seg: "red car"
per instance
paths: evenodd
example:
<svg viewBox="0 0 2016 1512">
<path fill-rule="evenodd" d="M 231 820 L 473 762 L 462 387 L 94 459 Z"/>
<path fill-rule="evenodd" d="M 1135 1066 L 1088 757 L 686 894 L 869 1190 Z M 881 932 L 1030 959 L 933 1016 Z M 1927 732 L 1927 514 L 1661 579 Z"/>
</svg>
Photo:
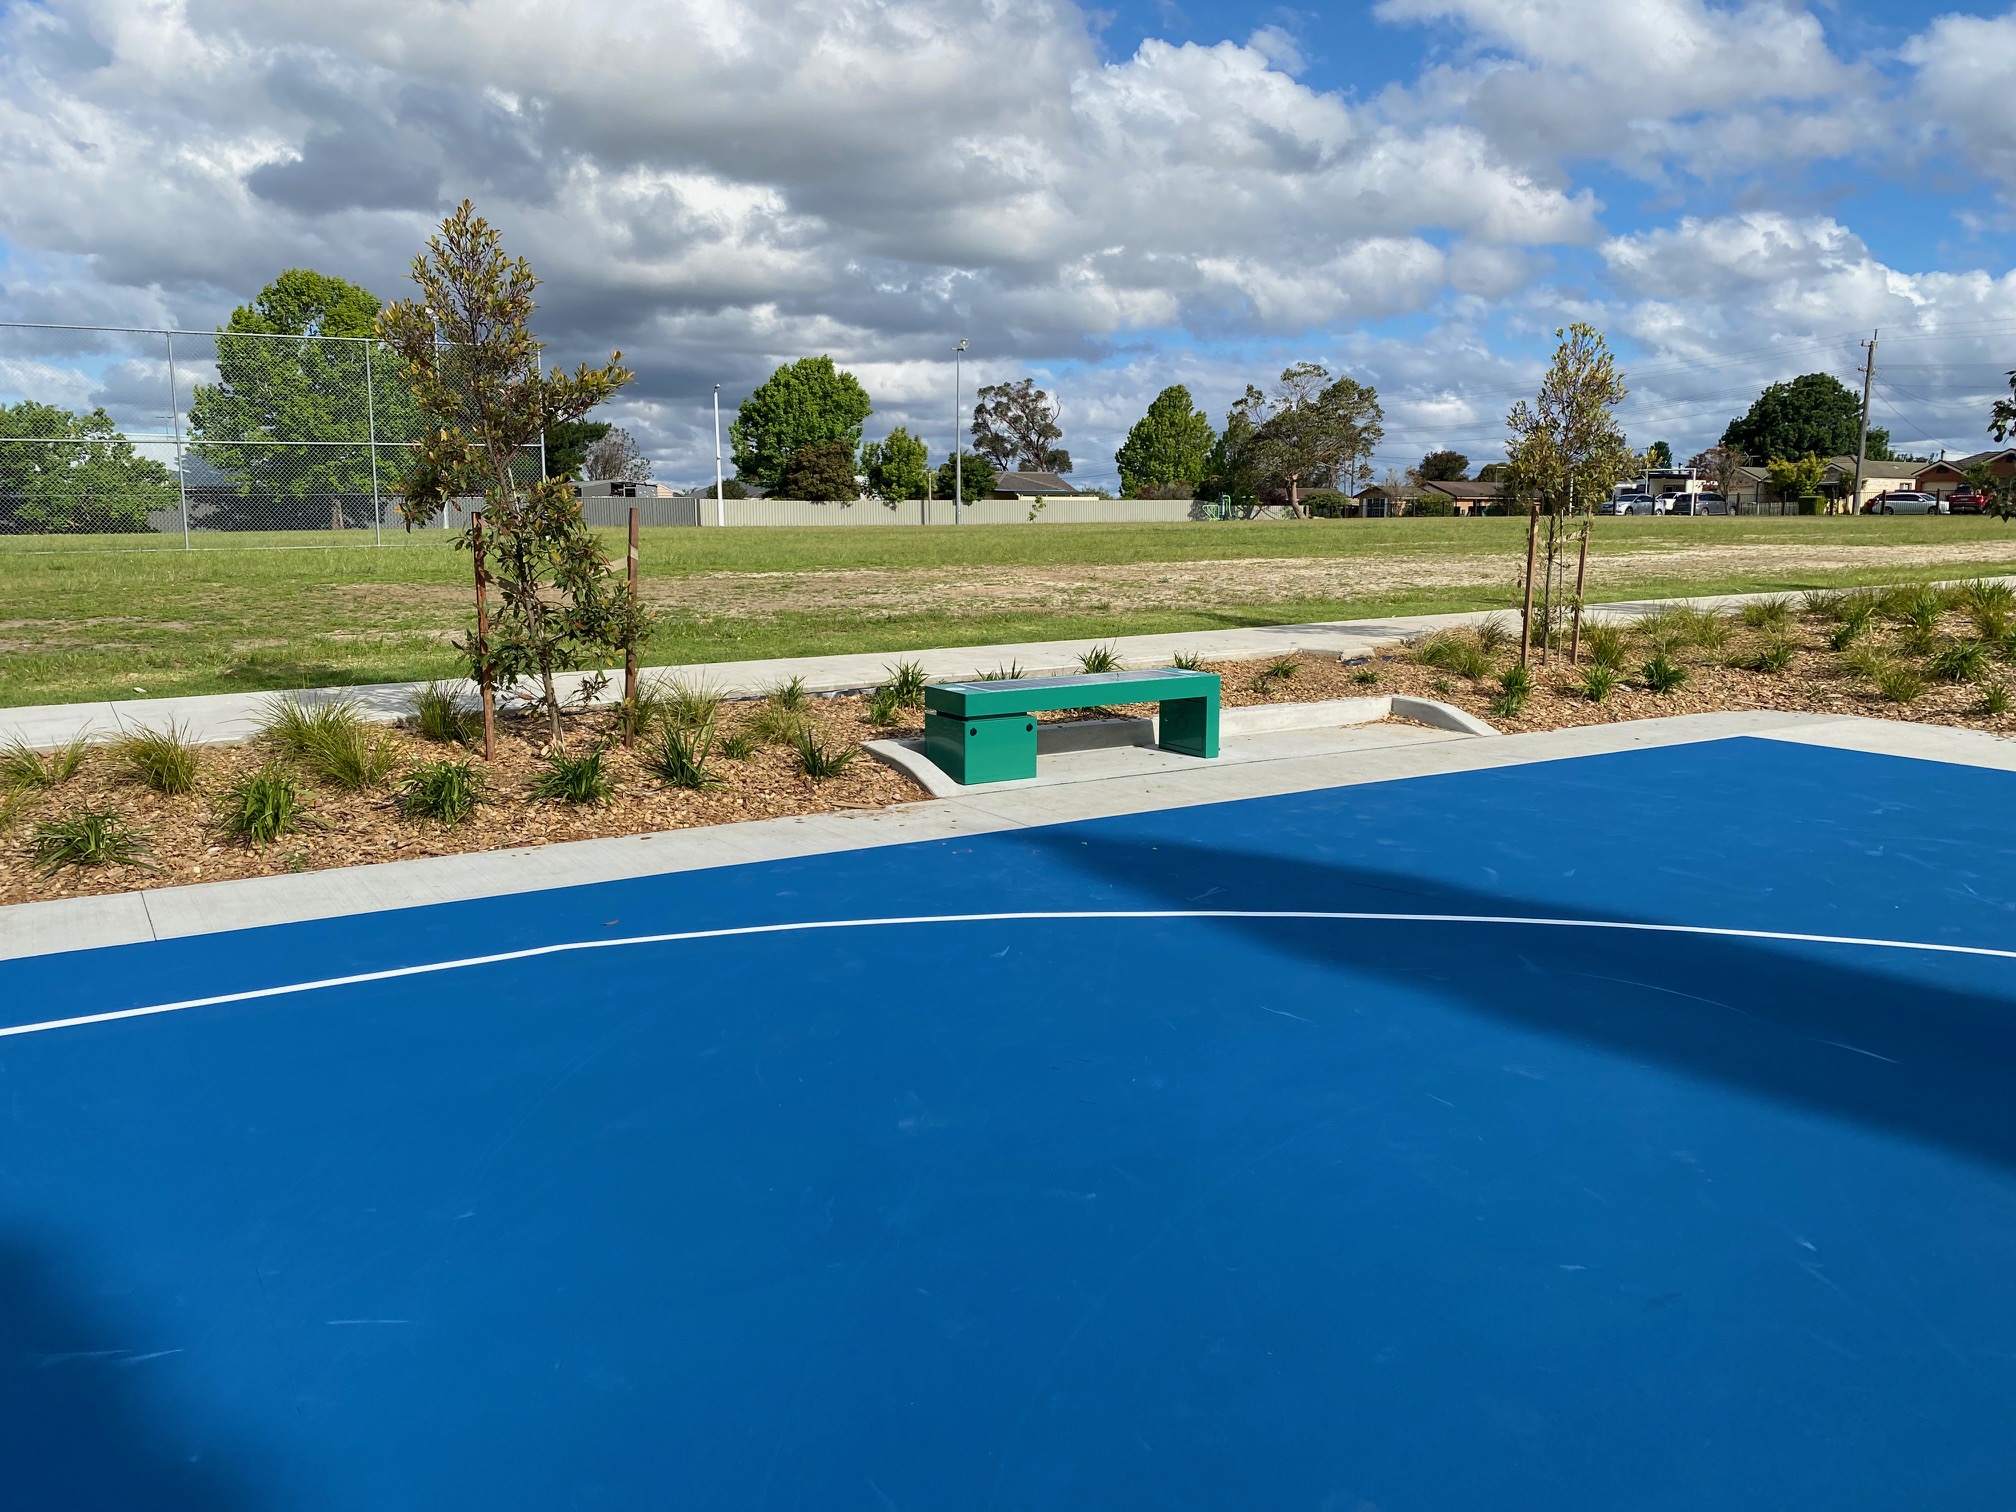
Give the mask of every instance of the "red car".
<svg viewBox="0 0 2016 1512">
<path fill-rule="evenodd" d="M 1985 514 L 1989 506 L 1989 497 L 1964 487 L 1950 495 L 1948 501 L 1949 511 L 1954 514 Z"/>
</svg>

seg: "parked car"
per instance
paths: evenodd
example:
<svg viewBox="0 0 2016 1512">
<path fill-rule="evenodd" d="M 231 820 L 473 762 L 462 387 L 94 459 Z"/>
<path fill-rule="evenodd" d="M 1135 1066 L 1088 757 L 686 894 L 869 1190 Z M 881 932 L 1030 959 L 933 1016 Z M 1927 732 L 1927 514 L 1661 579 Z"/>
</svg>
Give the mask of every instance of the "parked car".
<svg viewBox="0 0 2016 1512">
<path fill-rule="evenodd" d="M 1954 514 L 1984 514 L 1989 510 L 1989 497 L 1970 488 L 1962 488 L 1949 495 L 1947 501 L 1948 512 Z"/>
<path fill-rule="evenodd" d="M 1947 512 L 1945 502 L 1931 493 L 1915 491 L 1892 491 L 1875 497 L 1864 508 L 1864 513 L 1889 514 L 1934 514 Z"/>
<path fill-rule="evenodd" d="M 1640 494 L 1618 495 L 1612 502 L 1614 507 L 1607 512 L 1618 514 L 1649 515 L 1662 512 L 1658 507 L 1658 501 L 1648 494 Z"/>
</svg>

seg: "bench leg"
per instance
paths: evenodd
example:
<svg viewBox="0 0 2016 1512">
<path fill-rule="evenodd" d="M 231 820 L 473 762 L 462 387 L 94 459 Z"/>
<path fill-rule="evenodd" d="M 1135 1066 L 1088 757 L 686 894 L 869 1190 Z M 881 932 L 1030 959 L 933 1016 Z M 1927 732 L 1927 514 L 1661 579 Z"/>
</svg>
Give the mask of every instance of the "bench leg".
<svg viewBox="0 0 2016 1512">
<path fill-rule="evenodd" d="M 1160 706 L 1159 744 L 1162 749 L 1201 758 L 1216 758 L 1219 753 L 1219 699 L 1214 693 L 1205 697 L 1164 701 Z"/>
<path fill-rule="evenodd" d="M 1035 777 L 1037 748 L 1035 716 L 1029 714 L 995 715 L 963 720 L 928 710 L 925 716 L 925 755 L 956 782 L 967 785 Z"/>
</svg>

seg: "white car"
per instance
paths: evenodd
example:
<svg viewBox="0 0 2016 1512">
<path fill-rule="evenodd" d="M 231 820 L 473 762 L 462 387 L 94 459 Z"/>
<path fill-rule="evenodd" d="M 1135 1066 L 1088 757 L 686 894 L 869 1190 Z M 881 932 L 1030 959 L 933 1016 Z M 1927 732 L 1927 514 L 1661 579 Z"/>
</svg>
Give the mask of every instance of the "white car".
<svg viewBox="0 0 2016 1512">
<path fill-rule="evenodd" d="M 1642 515 L 1652 515 L 1670 511 L 1670 505 L 1664 511 L 1660 507 L 1660 501 L 1648 494 L 1628 494 L 1617 497 L 1615 511 L 1619 514 Z"/>
<path fill-rule="evenodd" d="M 1930 493 L 1914 491 L 1897 491 L 1880 495 L 1865 506 L 1864 513 L 1893 514 L 1935 514 L 1948 512 L 1945 500 Z"/>
</svg>

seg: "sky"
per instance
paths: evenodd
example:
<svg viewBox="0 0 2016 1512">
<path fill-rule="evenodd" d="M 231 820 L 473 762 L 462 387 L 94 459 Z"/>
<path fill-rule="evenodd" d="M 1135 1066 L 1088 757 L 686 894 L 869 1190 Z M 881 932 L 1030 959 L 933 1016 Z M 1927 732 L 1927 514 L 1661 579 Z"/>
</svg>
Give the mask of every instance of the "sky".
<svg viewBox="0 0 2016 1512">
<path fill-rule="evenodd" d="M 1879 331 L 1871 418 L 1914 454 L 1983 449 L 1988 407 L 2016 360 L 2016 9 L 1922 7 L 1885 0 L 1389 0 L 1308 8 L 1139 0 L 1093 8 L 1049 0 L 0 0 L 0 321 L 210 329 L 284 267 L 311 266 L 399 298 L 410 259 L 444 211 L 468 196 L 543 277 L 537 327 L 553 361 L 599 360 L 619 346 L 638 379 L 607 413 L 637 435 L 662 480 L 711 481 L 713 385 L 726 413 L 778 363 L 825 352 L 861 377 L 876 405 L 868 436 L 905 424 L 942 457 L 952 428 L 954 342 L 969 340 L 963 387 L 1032 376 L 1056 397 L 1079 480 L 1114 486 L 1113 451 L 1158 390 L 1181 382 L 1216 420 L 1243 390 L 1307 359 L 1376 386 L 1387 418 L 1380 470 L 1450 446 L 1480 463 L 1502 455 L 1504 411 L 1534 388 L 1561 324 L 1590 320 L 1619 351 L 1631 392 L 1621 412 L 1634 445 L 1666 440 L 1680 457 L 1712 443 L 1765 383 L 1820 370 L 1859 386 L 1860 342 Z M 155 381 L 146 351 L 79 337 L 0 329 L 0 394 L 109 405 Z"/>
</svg>

